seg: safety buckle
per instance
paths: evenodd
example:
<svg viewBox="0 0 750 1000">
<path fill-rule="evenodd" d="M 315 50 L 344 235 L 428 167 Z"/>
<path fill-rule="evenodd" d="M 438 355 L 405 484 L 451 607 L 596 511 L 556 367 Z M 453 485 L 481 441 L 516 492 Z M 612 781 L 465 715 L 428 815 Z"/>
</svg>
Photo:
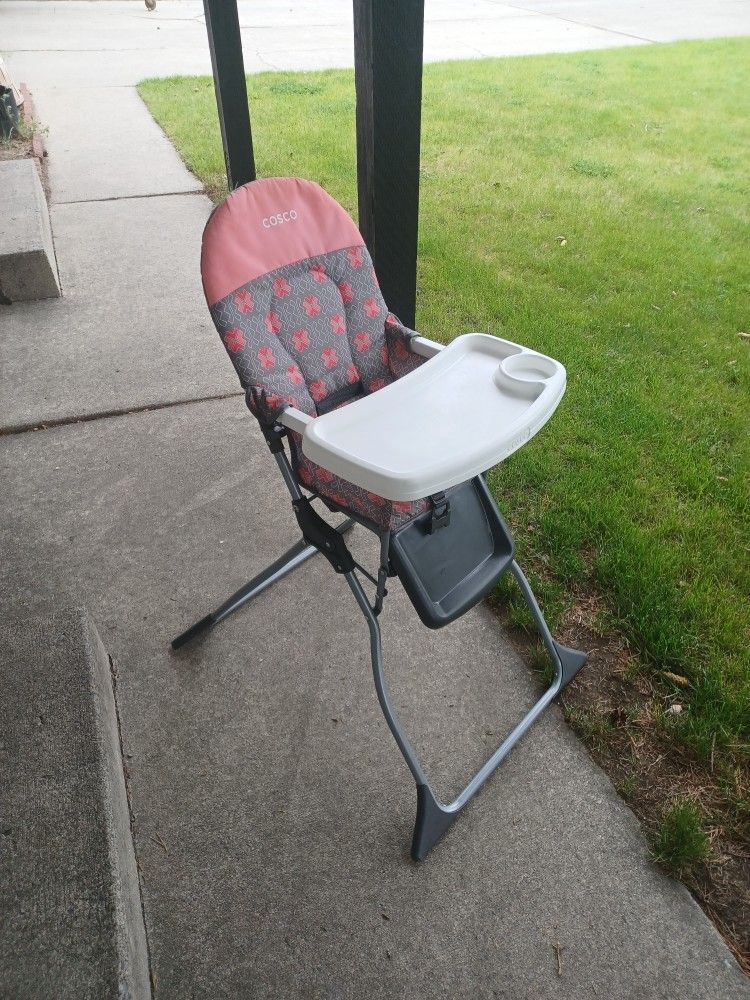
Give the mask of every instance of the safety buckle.
<svg viewBox="0 0 750 1000">
<path fill-rule="evenodd" d="M 444 492 L 441 491 L 429 497 L 433 507 L 431 514 L 426 526 L 426 530 L 428 534 L 433 534 L 436 530 L 450 525 L 451 511 L 450 503 Z"/>
</svg>

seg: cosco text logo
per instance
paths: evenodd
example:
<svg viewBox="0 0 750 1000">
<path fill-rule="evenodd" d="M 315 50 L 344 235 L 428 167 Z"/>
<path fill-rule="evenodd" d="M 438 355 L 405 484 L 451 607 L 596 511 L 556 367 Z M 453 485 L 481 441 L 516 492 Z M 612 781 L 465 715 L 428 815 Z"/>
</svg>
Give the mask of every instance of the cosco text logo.
<svg viewBox="0 0 750 1000">
<path fill-rule="evenodd" d="M 292 210 L 281 212 L 263 219 L 262 222 L 263 227 L 267 229 L 289 222 L 294 221 L 298 218 L 298 213 L 292 209 Z"/>
</svg>

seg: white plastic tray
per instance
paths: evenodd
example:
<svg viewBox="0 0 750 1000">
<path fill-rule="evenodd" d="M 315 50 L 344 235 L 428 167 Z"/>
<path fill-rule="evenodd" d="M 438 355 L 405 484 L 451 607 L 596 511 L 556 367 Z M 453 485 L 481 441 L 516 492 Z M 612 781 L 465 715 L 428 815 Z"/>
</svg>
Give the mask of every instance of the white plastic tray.
<svg viewBox="0 0 750 1000">
<path fill-rule="evenodd" d="M 414 371 L 378 391 L 330 413 L 312 419 L 304 428 L 301 450 L 312 461 L 356 485 L 391 500 L 412 501 L 456 485 L 482 473 L 524 445 L 550 418 L 565 391 L 566 369 L 555 360 L 493 336 L 475 333 L 461 336 Z"/>
</svg>

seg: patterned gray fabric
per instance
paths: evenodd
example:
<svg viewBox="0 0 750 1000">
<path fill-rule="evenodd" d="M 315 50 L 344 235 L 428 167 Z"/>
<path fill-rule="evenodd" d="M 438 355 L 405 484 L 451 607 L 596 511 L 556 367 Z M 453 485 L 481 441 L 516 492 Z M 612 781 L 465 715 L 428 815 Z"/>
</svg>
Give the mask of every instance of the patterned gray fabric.
<svg viewBox="0 0 750 1000">
<path fill-rule="evenodd" d="M 245 390 L 262 392 L 263 419 L 272 420 L 282 407 L 288 404 L 314 416 L 333 394 L 361 384 L 361 393 L 372 393 L 421 364 L 424 360 L 408 351 L 408 339 L 414 334 L 387 311 L 366 247 L 358 246 L 289 264 L 241 286 L 211 307 L 211 314 Z M 405 503 L 391 502 L 362 490 L 308 461 L 302 453 L 300 435 L 290 434 L 295 465 L 301 481 L 335 507 L 352 511 L 380 528 L 395 528 L 426 510 L 428 500 Z"/>
<path fill-rule="evenodd" d="M 384 331 L 387 309 L 378 288 L 369 256 L 364 247 L 355 247 L 285 266 L 243 286 L 213 306 L 210 311 L 245 389 L 252 385 L 267 390 L 269 414 L 287 402 L 311 414 L 317 414 L 316 405 L 344 386 L 362 381 L 365 393 L 375 391 L 392 380 Z"/>
</svg>

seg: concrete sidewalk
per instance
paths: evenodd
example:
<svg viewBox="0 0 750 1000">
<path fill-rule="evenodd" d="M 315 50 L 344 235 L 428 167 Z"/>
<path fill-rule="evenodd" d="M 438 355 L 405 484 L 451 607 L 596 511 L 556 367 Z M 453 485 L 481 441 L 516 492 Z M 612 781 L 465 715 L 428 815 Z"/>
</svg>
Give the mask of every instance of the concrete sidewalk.
<svg viewBox="0 0 750 1000">
<path fill-rule="evenodd" d="M 554 708 L 520 746 L 426 863 L 414 867 L 406 854 L 415 805 L 413 785 L 380 714 L 371 681 L 365 624 L 341 582 L 320 559 L 311 561 L 196 647 L 172 656 L 167 641 L 291 544 L 296 533 L 280 479 L 245 405 L 202 300 L 198 268 L 199 236 L 210 206 L 130 87 L 143 74 L 208 70 L 198 5 L 160 2 L 158 18 L 129 3 L 2 4 L 0 25 L 15 74 L 30 84 L 50 131 L 52 218 L 65 299 L 1 308 L 2 426 L 6 431 L 60 421 L 61 427 L 0 437 L 4 502 L 0 519 L 2 604 L 31 610 L 62 594 L 88 607 L 119 671 L 118 697 L 157 997 L 390 998 L 442 995 L 452 998 L 655 998 L 737 1000 L 750 990 L 720 937 L 685 889 L 654 869 L 637 822 Z M 500 738 L 534 696 L 534 679 L 504 638 L 493 616 L 482 607 L 437 634 L 424 629 L 397 585 L 385 611 L 386 666 L 399 710 L 440 790 L 448 794 Z M 288 59 L 345 35 L 339 5 L 308 4 L 317 21 Z M 300 5 L 244 4 L 271 50 Z M 483 24 L 495 7 L 509 21 L 528 15 L 509 5 L 480 2 L 460 7 Z M 431 24 L 447 23 L 459 4 L 432 5 Z M 372 544 L 359 529 L 353 546 L 371 564 Z M 554 945 L 561 945 L 562 975 L 558 977 Z"/>
<path fill-rule="evenodd" d="M 266 447 L 241 401 L 225 399 L 0 438 L 2 476 L 12 503 L 3 505 L 0 579 L 5 597 L 31 610 L 62 590 L 86 603 L 118 669 L 118 697 L 157 997 L 350 998 L 508 998 L 740 1000 L 750 989 L 715 930 L 684 888 L 653 868 L 639 824 L 554 708 L 538 724 L 428 860 L 417 867 L 407 857 L 415 806 L 414 786 L 382 719 L 372 685 L 365 624 L 342 582 L 321 560 L 313 560 L 193 648 L 171 655 L 167 641 L 296 540 L 288 500 Z M 534 697 L 534 679 L 505 641 L 491 613 L 480 608 L 438 633 L 424 629 L 397 585 L 384 612 L 386 666 L 399 712 L 440 791 L 448 794 L 484 757 Z M 358 555 L 372 565 L 374 548 L 362 529 L 352 539 Z M 560 942 L 563 974 L 558 978 L 554 946 Z"/>
</svg>

